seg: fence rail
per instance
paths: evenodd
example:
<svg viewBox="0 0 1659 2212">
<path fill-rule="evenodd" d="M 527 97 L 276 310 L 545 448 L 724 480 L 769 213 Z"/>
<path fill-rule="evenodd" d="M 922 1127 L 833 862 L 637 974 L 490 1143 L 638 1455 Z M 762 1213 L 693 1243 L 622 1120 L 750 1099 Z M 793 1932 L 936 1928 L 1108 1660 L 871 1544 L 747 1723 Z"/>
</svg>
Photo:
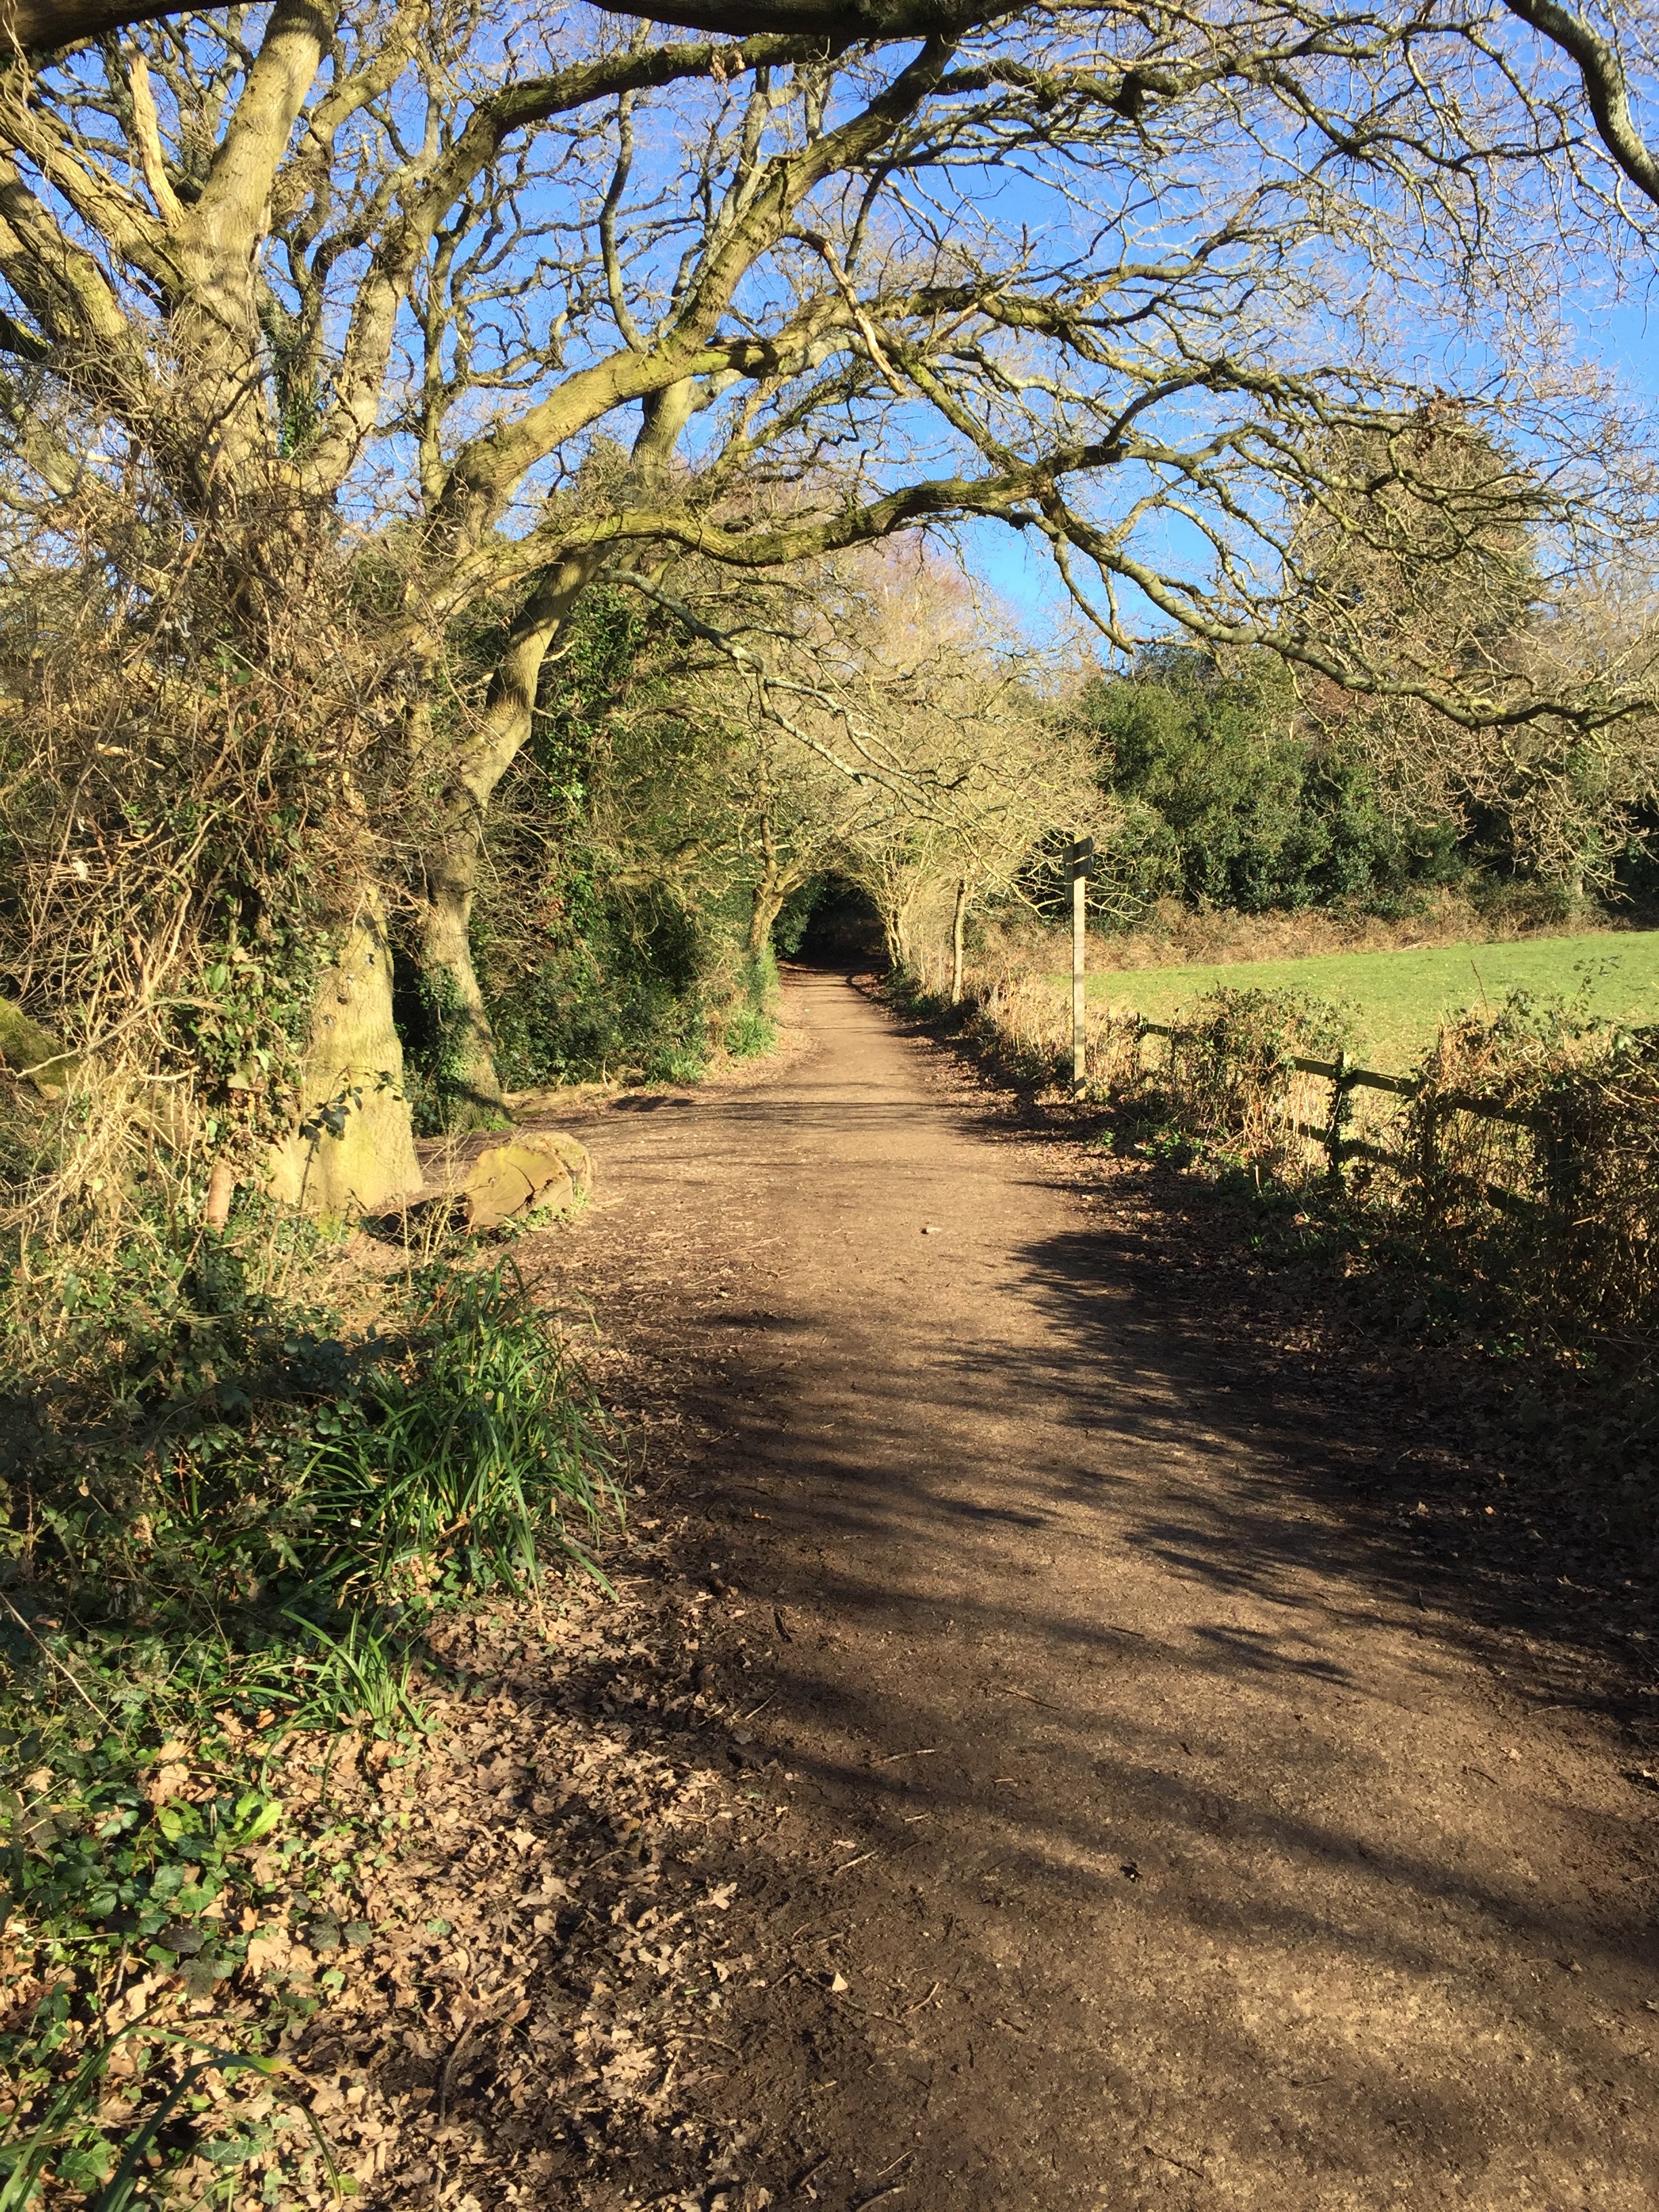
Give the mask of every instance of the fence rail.
<svg viewBox="0 0 1659 2212">
<path fill-rule="evenodd" d="M 1534 1214 L 1550 1211 L 1547 1204 L 1502 1186 L 1443 1169 L 1436 1158 L 1436 1126 L 1445 1115 L 1460 1113 L 1540 1133 L 1544 1124 L 1537 1113 L 1458 1093 L 1437 1094 L 1415 1157 L 1342 1133 L 1348 1096 L 1354 1089 L 1370 1089 L 1411 1101 L 1423 1094 L 1423 1081 L 1353 1066 L 1340 1053 L 1334 1061 L 1292 1055 L 1288 1064 L 1297 1072 L 1332 1084 L 1331 1113 L 1323 1123 L 1294 1122 L 1296 1133 L 1321 1143 L 1326 1152 L 1329 1174 L 1339 1180 L 1345 1160 L 1356 1158 L 1396 1168 L 1425 1181 L 1436 1176 L 1478 1194 L 1499 1209 Z M 1200 1034 L 1191 1028 L 1134 1018 L 1137 1033 L 1169 1038 L 1172 1051 L 1182 1041 Z"/>
</svg>

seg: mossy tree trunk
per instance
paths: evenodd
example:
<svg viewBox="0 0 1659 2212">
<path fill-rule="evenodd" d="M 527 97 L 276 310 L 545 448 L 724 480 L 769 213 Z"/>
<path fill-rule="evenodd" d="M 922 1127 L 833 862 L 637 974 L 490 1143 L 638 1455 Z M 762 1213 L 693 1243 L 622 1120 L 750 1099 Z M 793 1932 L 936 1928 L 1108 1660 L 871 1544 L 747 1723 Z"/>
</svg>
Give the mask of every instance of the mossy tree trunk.
<svg viewBox="0 0 1659 2212">
<path fill-rule="evenodd" d="M 11 1000 L 0 996 L 0 1065 L 29 1080 L 39 1095 L 49 1098 L 59 1096 L 79 1066 L 78 1060 L 57 1037 L 32 1019 Z"/>
<path fill-rule="evenodd" d="M 366 889 L 331 965 L 322 971 L 302 1064 L 297 1129 L 272 1150 L 267 1181 L 273 1197 L 314 1214 L 336 1218 L 377 1212 L 419 1188 L 422 1179 L 404 1091 L 402 1048 L 392 1021 L 391 957 L 379 893 Z"/>
<path fill-rule="evenodd" d="M 447 1130 L 498 1127 L 505 1117 L 494 1036 L 472 954 L 471 925 L 479 876 L 487 813 L 495 791 L 532 732 L 538 685 L 547 652 L 598 563 L 592 559 L 562 562 L 526 600 L 494 673 L 478 729 L 457 757 L 441 799 L 437 836 L 424 857 L 416 951 L 423 996 L 442 1035 L 440 1110 Z"/>
</svg>

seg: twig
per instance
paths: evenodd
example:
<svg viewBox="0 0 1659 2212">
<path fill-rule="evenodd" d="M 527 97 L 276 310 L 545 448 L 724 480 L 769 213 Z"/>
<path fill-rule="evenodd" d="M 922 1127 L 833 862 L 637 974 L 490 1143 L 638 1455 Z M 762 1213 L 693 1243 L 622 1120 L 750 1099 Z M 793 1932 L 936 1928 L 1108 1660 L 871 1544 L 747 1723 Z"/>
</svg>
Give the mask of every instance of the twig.
<svg viewBox="0 0 1659 2212">
<path fill-rule="evenodd" d="M 872 1849 L 831 1869 L 830 1878 L 834 1878 L 842 1874 L 876 1856 L 875 1849 Z"/>
<path fill-rule="evenodd" d="M 878 2020 L 902 2029 L 905 2022 L 896 2016 L 877 2008 L 862 2005 L 846 1990 L 836 1991 L 830 1990 L 825 1992 L 837 2002 L 860 2013 L 862 2017 Z"/>
<path fill-rule="evenodd" d="M 51 1665 L 58 1671 L 105 1727 L 111 1726 L 108 1717 L 95 1705 L 69 1668 L 60 1661 L 15 1607 L 4 1593 L 0 1591 L 0 1601 L 27 1637 L 33 1642 Z"/>
<path fill-rule="evenodd" d="M 441 2127 L 446 2120 L 451 2096 L 460 2063 L 474 2037 L 477 2022 L 467 2025 L 458 2036 L 445 2060 L 441 2074 L 437 2105 L 437 2124 Z"/>
<path fill-rule="evenodd" d="M 1170 2154 L 1163 2152 L 1150 2144 L 1143 2144 L 1143 2149 L 1146 2154 L 1188 2172 L 1210 2185 L 1209 2178 L 1204 2174 L 1200 2167 Z"/>
<path fill-rule="evenodd" d="M 775 1691 L 749 1712 L 740 1717 L 739 1725 L 745 1723 L 756 1717 L 775 1700 Z"/>
<path fill-rule="evenodd" d="M 877 1766 L 895 1763 L 908 1758 L 936 1755 L 936 1747 L 930 1747 L 888 1755 L 872 1763 Z"/>
</svg>

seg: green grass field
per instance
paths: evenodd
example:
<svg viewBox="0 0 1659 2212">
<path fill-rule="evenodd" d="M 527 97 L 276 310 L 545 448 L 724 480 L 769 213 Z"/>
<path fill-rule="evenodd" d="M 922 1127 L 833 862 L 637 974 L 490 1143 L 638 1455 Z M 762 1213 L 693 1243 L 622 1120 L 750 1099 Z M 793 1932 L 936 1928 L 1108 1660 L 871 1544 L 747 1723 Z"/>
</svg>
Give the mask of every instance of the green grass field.
<svg viewBox="0 0 1659 2212">
<path fill-rule="evenodd" d="M 1276 989 L 1290 988 L 1357 1008 L 1353 1054 L 1365 1064 L 1389 1073 L 1408 1068 L 1427 1048 L 1443 1018 L 1465 1008 L 1497 1007 L 1511 990 L 1521 987 L 1540 996 L 1572 997 L 1588 974 L 1594 979 L 1591 1005 L 1607 1018 L 1637 1023 L 1659 1023 L 1659 932 L 1601 934 L 1237 963 L 1096 973 L 1088 980 L 1090 1000 L 1136 1010 L 1156 1021 L 1173 1019 L 1215 988 Z"/>
</svg>

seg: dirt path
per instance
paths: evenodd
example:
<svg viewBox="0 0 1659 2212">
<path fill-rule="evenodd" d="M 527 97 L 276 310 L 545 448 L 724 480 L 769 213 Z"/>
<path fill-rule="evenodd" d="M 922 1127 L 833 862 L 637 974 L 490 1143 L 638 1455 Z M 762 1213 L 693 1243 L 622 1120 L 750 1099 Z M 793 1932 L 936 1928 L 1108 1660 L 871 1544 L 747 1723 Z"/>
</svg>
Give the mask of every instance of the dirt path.
<svg viewBox="0 0 1659 2212">
<path fill-rule="evenodd" d="M 1503 1669 L 1457 1600 L 1479 1584 L 1481 1510 L 1433 1560 L 1377 1532 L 1376 1486 L 1413 1464 L 1410 1407 L 1345 1405 L 1317 1376 L 1266 1373 L 1228 1283 L 1198 1261 L 1136 1272 L 1105 1200 L 976 1102 L 957 1065 L 836 978 L 800 977 L 788 1003 L 808 1047 L 750 1086 L 615 1109 L 586 1123 L 608 1202 L 561 1258 L 678 1408 L 663 1447 L 706 1520 L 705 1683 L 729 1716 L 759 1840 L 744 1844 L 732 1913 L 748 1968 L 723 1994 L 717 2106 L 750 2135 L 749 2203 L 888 2204 L 902 2212 L 1141 2206 L 1644 2212 L 1659 2203 L 1659 1994 L 1652 1796 L 1627 1779 L 1635 1738 L 1582 1701 Z"/>
</svg>

